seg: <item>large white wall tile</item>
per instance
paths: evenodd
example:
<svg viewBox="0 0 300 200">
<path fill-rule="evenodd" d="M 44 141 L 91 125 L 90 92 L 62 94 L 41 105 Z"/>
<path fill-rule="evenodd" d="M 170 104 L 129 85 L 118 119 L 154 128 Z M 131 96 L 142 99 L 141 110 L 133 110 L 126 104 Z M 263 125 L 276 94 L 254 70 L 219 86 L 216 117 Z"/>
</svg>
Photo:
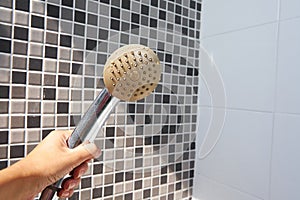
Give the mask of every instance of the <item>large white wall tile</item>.
<svg viewBox="0 0 300 200">
<path fill-rule="evenodd" d="M 300 192 L 299 188 L 300 182 L 300 147 L 299 143 L 300 139 L 300 115 L 276 114 L 275 119 L 273 148 L 272 159 L 271 194 L 270 200 L 281 200 L 285 199 L 290 200 L 296 200 L 300 199 Z"/>
<path fill-rule="evenodd" d="M 278 73 L 277 94 L 276 111 L 282 112 L 295 113 L 300 113 L 300 58 L 299 54 L 300 50 L 300 19 L 295 19 L 286 21 L 280 23 L 279 39 L 278 52 Z"/>
<path fill-rule="evenodd" d="M 272 123 L 272 113 L 267 113 L 253 112 L 232 110 L 228 110 L 226 116 L 225 125 L 221 137 L 219 141 L 213 150 L 206 158 L 197 161 L 197 172 L 203 175 L 213 179 L 219 182 L 238 189 L 239 190 L 261 198 L 266 199 L 268 195 L 270 161 L 271 153 Z"/>
<path fill-rule="evenodd" d="M 277 0 L 263 0 L 265 1 L 257 0 L 248 1 L 234 0 L 221 1 L 215 0 L 203 0 L 203 9 L 201 25 L 201 36 L 204 37 L 225 32 L 239 29 L 269 22 L 273 22 L 277 19 L 278 5 Z"/>
<path fill-rule="evenodd" d="M 208 178 L 200 175 L 201 174 L 196 174 L 196 179 L 193 190 L 193 200 L 262 200 L 255 197 L 235 189 L 219 183 Z"/>
<path fill-rule="evenodd" d="M 283 19 L 295 17 L 299 17 L 300 15 L 300 1 L 298 0 L 280 0 L 280 19 Z"/>
<path fill-rule="evenodd" d="M 231 108 L 240 108 L 254 110 L 269 111 L 273 111 L 274 103 L 275 82 L 276 72 L 276 48 L 277 24 L 276 23 L 263 26 L 229 33 L 203 39 L 201 44 L 207 51 L 209 55 L 213 57 L 214 61 L 220 72 L 223 79 L 227 97 L 227 105 Z M 200 103 L 201 101 L 201 91 L 200 93 Z M 200 66 L 200 71 L 202 70 L 202 66 Z M 222 105 L 213 105 L 217 107 Z"/>
</svg>

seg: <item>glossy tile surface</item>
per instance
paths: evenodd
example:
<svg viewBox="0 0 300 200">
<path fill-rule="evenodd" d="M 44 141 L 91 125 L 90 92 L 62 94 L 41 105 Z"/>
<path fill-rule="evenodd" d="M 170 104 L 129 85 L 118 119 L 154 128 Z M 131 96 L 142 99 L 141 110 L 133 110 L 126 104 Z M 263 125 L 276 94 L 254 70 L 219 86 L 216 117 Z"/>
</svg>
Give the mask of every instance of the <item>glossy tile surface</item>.
<svg viewBox="0 0 300 200">
<path fill-rule="evenodd" d="M 155 0 L 138 2 L 126 0 L 122 1 L 64 0 L 34 1 L 24 0 L 0 1 L 0 136 L 0 170 L 16 162 L 33 150 L 36 145 L 54 129 L 74 129 L 94 99 L 104 87 L 103 76 L 103 68 L 108 56 L 116 49 L 126 44 L 142 44 L 151 48 L 158 54 L 163 68 L 162 81 L 152 95 L 138 102 L 121 102 L 113 111 L 107 122 L 96 138 L 96 143 L 103 151 L 103 155 L 91 163 L 79 186 L 71 199 L 189 199 L 192 195 L 195 153 L 195 138 L 197 115 L 198 65 L 198 43 L 200 36 L 200 18 L 201 4 L 197 1 L 159 1 Z"/>
</svg>

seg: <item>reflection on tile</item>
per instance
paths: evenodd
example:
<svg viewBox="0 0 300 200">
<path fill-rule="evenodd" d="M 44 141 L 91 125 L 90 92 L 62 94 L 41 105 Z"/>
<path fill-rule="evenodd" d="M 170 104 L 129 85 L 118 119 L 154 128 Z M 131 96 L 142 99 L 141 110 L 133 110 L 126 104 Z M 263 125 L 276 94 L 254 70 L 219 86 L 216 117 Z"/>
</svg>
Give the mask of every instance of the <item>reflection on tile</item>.
<svg viewBox="0 0 300 200">
<path fill-rule="evenodd" d="M 180 94 L 180 98 L 173 97 L 171 90 L 163 87 L 157 88 L 156 93 L 128 108 L 126 103 L 120 103 L 111 116 L 96 141 L 97 145 L 104 148 L 103 156 L 93 162 L 72 199 L 96 199 L 103 198 L 107 200 L 118 199 L 181 199 L 189 196 L 193 174 L 189 170 L 194 167 L 194 149 L 184 153 L 181 151 L 189 149 L 190 141 L 195 130 L 195 108 L 191 104 L 197 103 L 192 96 L 197 84 L 194 69 L 198 65 L 194 59 L 199 56 L 195 49 L 195 29 L 199 29 L 200 22 L 194 20 L 201 14 L 196 9 L 197 4 L 193 1 L 179 2 L 163 2 L 152 1 L 150 6 L 136 1 L 83 1 L 79 0 L 71 1 L 48 0 L 50 2 L 17 0 L 10 4 L 0 1 L 1 21 L 8 17 L 5 13 L 9 9 L 1 7 L 13 7 L 15 27 L 12 23 L 0 23 L 0 29 L 8 29 L 8 32 L 0 31 L 0 57 L 1 63 L 0 68 L 0 99 L 0 146 L 10 143 L 13 148 L 12 159 L 8 158 L 11 165 L 35 147 L 38 142 L 56 128 L 63 129 L 76 126 L 82 115 L 104 86 L 102 75 L 103 66 L 109 54 L 121 45 L 129 43 L 139 43 L 149 45 L 158 51 L 161 61 L 170 63 L 175 70 L 164 71 L 163 81 L 170 85 L 173 93 Z M 168 34 L 157 30 L 158 26 L 176 30 L 188 35 L 182 38 L 180 33 L 175 39 L 173 32 Z M 180 53 L 184 54 L 195 63 L 195 67 L 187 67 L 185 59 L 181 58 Z M 166 161 L 171 170 L 161 170 L 161 161 Z M 9 122 L 14 121 L 10 131 L 6 131 L 8 126 L 4 124 Z M 6 160 L 0 160 L 0 169 L 7 165 Z M 141 24 L 146 30 L 141 32 L 136 30 Z M 172 178 L 167 177 L 172 170 L 177 172 Z M 159 134 L 154 136 L 150 134 L 155 130 Z M 153 156 L 153 151 L 163 154 Z M 177 163 L 171 163 L 181 156 Z M 26 24 L 30 15 L 30 25 Z M 130 29 L 136 29 L 128 33 L 124 33 Z M 178 105 L 179 100 L 186 105 Z M 175 51 L 165 54 L 166 50 Z M 169 148 L 162 148 L 166 143 Z M 7 77 L 1 78 L 6 72 Z M 142 136 L 147 132 L 147 138 Z M 107 136 L 105 140 L 100 136 Z M 186 87 L 187 82 L 192 84 Z M 176 137 L 169 136 L 175 133 Z M 23 152 L 17 149 L 22 148 Z M 128 109 L 130 114 L 126 114 Z"/>
</svg>

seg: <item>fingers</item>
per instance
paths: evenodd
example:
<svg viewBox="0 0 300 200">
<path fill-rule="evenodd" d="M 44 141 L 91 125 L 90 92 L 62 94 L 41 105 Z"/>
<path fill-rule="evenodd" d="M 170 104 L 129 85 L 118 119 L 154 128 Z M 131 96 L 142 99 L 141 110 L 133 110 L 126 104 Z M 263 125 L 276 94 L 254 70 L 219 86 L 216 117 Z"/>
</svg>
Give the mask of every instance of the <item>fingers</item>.
<svg viewBox="0 0 300 200">
<path fill-rule="evenodd" d="M 60 190 L 57 195 L 59 196 L 57 197 L 66 198 L 71 197 L 73 194 L 74 193 L 74 189 L 69 189 L 71 190 Z"/>
<path fill-rule="evenodd" d="M 73 178 L 76 179 L 80 178 L 88 169 L 88 161 L 85 162 L 81 164 L 73 170 L 70 174 L 70 176 L 71 174 Z"/>
<path fill-rule="evenodd" d="M 71 177 L 65 179 L 62 184 L 62 188 L 58 193 L 57 195 L 60 197 L 65 198 L 70 197 L 72 196 L 74 192 L 74 188 L 75 188 L 79 185 L 81 176 L 88 170 L 88 163 L 86 162 L 84 162 L 73 170 L 70 174 L 71 174 Z"/>
</svg>

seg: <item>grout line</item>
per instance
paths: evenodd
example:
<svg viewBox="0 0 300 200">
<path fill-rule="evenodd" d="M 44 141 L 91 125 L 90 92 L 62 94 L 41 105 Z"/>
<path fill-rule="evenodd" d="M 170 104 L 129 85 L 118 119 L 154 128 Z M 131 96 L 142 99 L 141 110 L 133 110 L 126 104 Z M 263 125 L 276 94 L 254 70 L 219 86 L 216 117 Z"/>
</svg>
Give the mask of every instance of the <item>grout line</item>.
<svg viewBox="0 0 300 200">
<path fill-rule="evenodd" d="M 277 23 L 276 38 L 277 36 L 276 47 L 276 58 L 275 69 L 276 67 L 275 74 L 275 79 L 274 86 L 275 84 L 274 98 L 273 96 L 274 100 L 272 118 L 272 134 L 270 139 L 271 139 L 270 157 L 269 166 L 269 172 L 268 191 L 268 199 L 271 200 L 271 195 L 272 189 L 271 191 L 272 179 L 272 169 L 273 157 L 274 141 L 275 121 L 276 109 L 277 101 L 278 75 L 278 68 L 279 68 L 278 64 L 279 46 L 280 28 L 280 24 L 281 4 L 281 0 L 277 0 L 277 9 L 278 7 L 277 16 L 278 21 Z"/>
</svg>

